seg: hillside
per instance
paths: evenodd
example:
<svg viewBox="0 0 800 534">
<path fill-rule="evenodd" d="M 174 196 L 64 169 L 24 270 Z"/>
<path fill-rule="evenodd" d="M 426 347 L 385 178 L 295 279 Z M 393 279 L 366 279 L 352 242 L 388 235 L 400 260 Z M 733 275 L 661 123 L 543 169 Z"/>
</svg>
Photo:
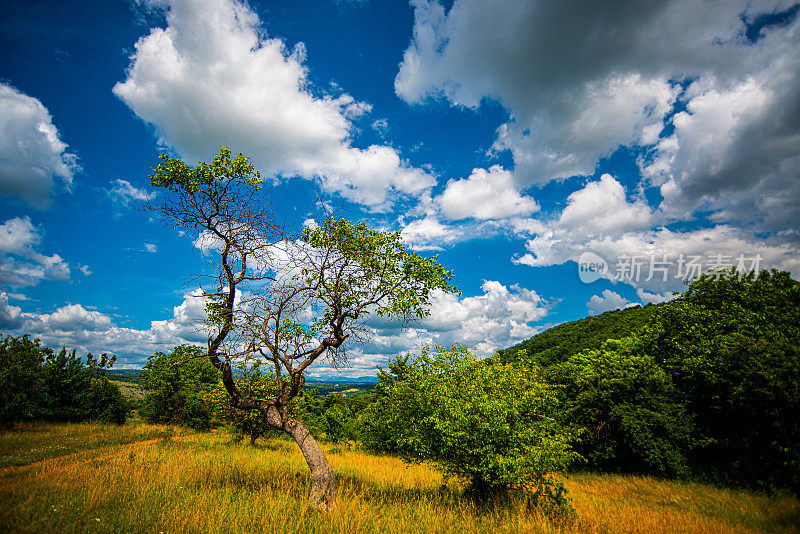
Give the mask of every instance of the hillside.
<svg viewBox="0 0 800 534">
<path fill-rule="evenodd" d="M 526 350 L 527 358 L 532 359 L 545 366 L 564 359 L 585 349 L 598 349 L 607 339 L 619 339 L 639 330 L 653 320 L 655 314 L 661 305 L 650 305 L 616 310 L 555 326 L 515 346 L 500 351 L 493 357 L 501 362 L 507 362 L 517 359 L 519 350 Z"/>
<path fill-rule="evenodd" d="M 137 384 L 139 383 L 138 377 L 141 369 L 109 369 L 104 372 L 106 377 L 113 381 L 126 382 Z"/>
<path fill-rule="evenodd" d="M 391 455 L 374 456 L 339 445 L 321 443 L 340 479 L 338 510 L 323 515 L 307 508 L 308 469 L 297 445 L 282 439 L 259 440 L 255 448 L 223 431 L 200 435 L 184 429 L 131 422 L 124 425 L 26 423 L 0 436 L 0 472 L 0 531 L 22 533 L 135 532 L 214 532 L 239 533 L 260 532 L 335 533 L 566 532 L 585 533 L 701 532 L 716 533 L 798 532 L 798 501 L 795 497 L 718 488 L 707 485 L 634 476 L 590 474 L 570 475 L 564 480 L 578 516 L 573 521 L 555 522 L 520 498 L 479 506 L 462 494 L 458 481 L 445 479 L 428 464 L 406 464 Z"/>
</svg>

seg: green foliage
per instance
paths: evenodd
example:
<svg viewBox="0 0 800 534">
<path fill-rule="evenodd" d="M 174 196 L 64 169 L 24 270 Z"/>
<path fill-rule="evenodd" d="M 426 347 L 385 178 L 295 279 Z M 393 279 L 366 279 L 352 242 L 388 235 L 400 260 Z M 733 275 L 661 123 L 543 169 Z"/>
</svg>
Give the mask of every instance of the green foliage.
<svg viewBox="0 0 800 534">
<path fill-rule="evenodd" d="M 169 355 L 159 352 L 149 357 L 140 375 L 140 382 L 148 391 L 142 404 L 141 414 L 149 423 L 176 424 L 200 430 L 209 430 L 211 422 L 213 408 L 206 400 L 207 393 L 218 383 L 218 372 L 204 355 L 203 349 L 195 346 L 183 345 L 174 348 Z"/>
<path fill-rule="evenodd" d="M 376 392 L 376 402 L 366 410 L 362 418 L 364 425 L 364 445 L 370 450 L 394 452 L 408 461 L 431 461 L 447 474 L 467 480 L 472 491 L 480 495 L 498 495 L 513 488 L 528 489 L 541 504 L 554 503 L 559 506 L 565 503 L 565 489 L 550 475 L 563 469 L 579 457 L 568 445 L 574 434 L 553 419 L 559 405 L 554 390 L 526 367 L 515 364 L 489 364 L 476 360 L 463 346 L 455 345 L 449 349 L 437 346 L 433 351 L 426 349 L 410 363 L 400 360 L 394 361 L 395 369 L 402 369 L 402 375 L 391 378 L 386 372 L 381 375 L 382 382 Z"/>
<path fill-rule="evenodd" d="M 663 476 L 691 476 L 709 478 L 723 483 L 768 489 L 785 488 L 800 492 L 800 282 L 777 270 L 743 274 L 733 270 L 704 275 L 691 283 L 686 292 L 674 300 L 661 305 L 609 313 L 556 327 L 518 346 L 529 349 L 526 355 L 514 357 L 509 349 L 496 356 L 497 361 L 518 360 L 543 365 L 548 382 L 562 386 L 561 395 L 565 408 L 561 420 L 587 429 L 577 446 L 595 469 L 640 472 Z M 619 341 L 597 342 L 613 331 Z"/>
<path fill-rule="evenodd" d="M 549 382 L 565 385 L 560 394 L 564 400 L 565 409 L 559 416 L 560 421 L 586 429 L 577 444 L 579 452 L 588 460 L 589 467 L 608 471 L 649 473 L 664 476 L 682 476 L 688 473 L 685 455 L 690 443 L 691 423 L 682 404 L 676 400 L 677 393 L 668 374 L 649 355 L 642 353 L 640 340 L 635 335 L 621 340 L 609 340 L 598 350 L 585 350 L 569 358 L 566 362 L 552 366 L 547 372 Z"/>
<path fill-rule="evenodd" d="M 0 339 L 0 426 L 7 427 L 17 421 L 33 420 L 38 414 L 38 409 L 44 386 L 41 367 L 45 359 L 50 353 L 50 349 L 43 347 L 38 339 L 32 340 L 27 335 L 22 337 L 4 336 Z"/>
<path fill-rule="evenodd" d="M 602 314 L 562 324 L 547 330 L 513 347 L 499 351 L 493 360 L 505 362 L 519 360 L 519 351 L 525 351 L 525 359 L 544 367 L 564 361 L 571 356 L 587 349 L 598 350 L 607 339 L 619 339 L 639 331 L 654 320 L 660 305 L 648 305 L 644 307 L 636 307 L 606 312 Z"/>
<path fill-rule="evenodd" d="M 69 352 L 64 348 L 57 353 L 41 345 L 39 339 L 31 340 L 27 335 L 20 338 L 5 336 L 0 343 L 0 424 L 6 427 L 16 421 L 39 419 L 74 422 L 93 420 L 121 424 L 125 422 L 128 407 L 117 386 L 109 381 L 103 374 L 105 369 L 113 364 L 114 358 L 103 354 L 98 361 L 91 354 L 87 355 L 86 363 L 76 356 L 76 351 Z"/>
<path fill-rule="evenodd" d="M 740 276 L 734 271 L 703 276 L 693 283 L 682 297 L 664 308 L 645 340 L 645 350 L 656 358 L 671 376 L 695 422 L 697 447 L 693 452 L 693 458 L 699 469 L 722 481 L 765 488 L 786 487 L 800 493 L 800 284 L 786 273 L 773 270 Z"/>
<path fill-rule="evenodd" d="M 190 195 L 221 180 L 234 182 L 241 185 L 245 184 L 257 189 L 261 187 L 262 181 L 258 172 L 248 158 L 240 153 L 232 156 L 230 147 L 222 147 L 214 157 L 211 163 L 200 162 L 194 167 L 188 165 L 178 158 L 172 158 L 166 154 L 159 154 L 159 158 L 164 161 L 155 168 L 150 176 L 152 186 L 163 187 L 175 192 L 182 192 Z"/>
<path fill-rule="evenodd" d="M 344 273 L 332 276 L 324 270 L 307 265 L 300 270 L 303 282 L 312 287 L 321 287 L 321 297 L 332 305 L 326 314 L 318 319 L 319 326 L 325 325 L 337 310 L 358 310 L 365 302 L 377 300 L 376 313 L 380 316 L 402 317 L 409 313 L 420 318 L 429 315 L 426 305 L 430 291 L 437 289 L 453 292 L 457 289 L 447 283 L 453 276 L 452 271 L 446 271 L 437 261 L 438 257 L 425 258 L 407 250 L 400 236 L 400 231 L 389 232 L 372 229 L 362 222 L 355 225 L 344 219 L 328 218 L 321 227 L 303 229 L 302 240 L 307 244 L 322 251 L 332 250 L 342 258 L 348 267 Z M 376 299 L 376 284 L 379 298 Z"/>
</svg>

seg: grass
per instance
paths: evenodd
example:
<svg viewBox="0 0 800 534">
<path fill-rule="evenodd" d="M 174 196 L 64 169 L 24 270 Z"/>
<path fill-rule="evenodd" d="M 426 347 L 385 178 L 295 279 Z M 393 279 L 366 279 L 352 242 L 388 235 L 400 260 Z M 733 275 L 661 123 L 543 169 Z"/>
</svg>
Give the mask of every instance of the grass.
<svg viewBox="0 0 800 534">
<path fill-rule="evenodd" d="M 0 532 L 207 532 L 216 533 L 273 532 L 349 533 L 364 532 L 587 532 L 799 532 L 800 516 L 798 499 L 787 496 L 770 497 L 756 493 L 715 488 L 704 485 L 661 481 L 649 478 L 602 475 L 575 475 L 566 481 L 579 519 L 567 525 L 556 524 L 518 502 L 502 506 L 481 506 L 461 497 L 457 484 L 445 484 L 438 472 L 425 465 L 409 466 L 392 457 L 378 457 L 344 449 L 325 447 L 339 480 L 338 508 L 331 514 L 321 513 L 307 506 L 308 480 L 305 463 L 293 443 L 280 440 L 263 441 L 257 450 L 244 443 L 235 444 L 225 432 L 151 440 L 144 436 L 166 432 L 163 428 L 138 425 L 129 430 L 95 425 L 38 426 L 0 435 L 0 450 L 6 451 L 27 442 L 47 447 L 47 437 L 71 436 L 76 443 L 85 440 L 84 453 L 61 456 L 51 454 L 37 464 L 7 469 L 0 476 Z M 144 438 L 113 445 L 95 438 L 106 431 Z"/>
<path fill-rule="evenodd" d="M 12 466 L 23 466 L 51 458 L 111 446 L 165 437 L 176 433 L 187 434 L 186 430 L 169 428 L 165 426 L 139 424 L 133 422 L 122 426 L 96 423 L 74 424 L 25 423 L 17 424 L 13 430 L 0 433 L 0 469 Z"/>
</svg>

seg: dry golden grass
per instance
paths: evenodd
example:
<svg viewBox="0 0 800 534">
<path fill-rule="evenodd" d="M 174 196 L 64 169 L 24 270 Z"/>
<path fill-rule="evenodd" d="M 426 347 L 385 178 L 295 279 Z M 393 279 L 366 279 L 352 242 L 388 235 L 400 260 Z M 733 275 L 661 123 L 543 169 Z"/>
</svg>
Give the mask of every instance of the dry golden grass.
<svg viewBox="0 0 800 534">
<path fill-rule="evenodd" d="M 74 455 L 46 460 L 28 468 L 12 468 L 0 477 L 0 531 L 23 532 L 187 532 L 210 533 L 281 532 L 347 533 L 370 532 L 642 532 L 798 532 L 798 500 L 788 497 L 772 498 L 748 492 L 717 489 L 704 485 L 667 482 L 639 477 L 584 475 L 571 477 L 567 482 L 578 519 L 569 525 L 554 525 L 545 517 L 514 503 L 503 506 L 479 506 L 461 496 L 457 487 L 443 484 L 440 474 L 425 465 L 409 466 L 394 458 L 373 456 L 354 451 L 327 448 L 339 481 L 338 510 L 329 514 L 317 512 L 307 506 L 308 478 L 304 461 L 293 443 L 274 439 L 255 449 L 246 444 L 235 444 L 222 432 L 183 439 L 165 439 L 103 448 L 90 455 Z"/>
</svg>

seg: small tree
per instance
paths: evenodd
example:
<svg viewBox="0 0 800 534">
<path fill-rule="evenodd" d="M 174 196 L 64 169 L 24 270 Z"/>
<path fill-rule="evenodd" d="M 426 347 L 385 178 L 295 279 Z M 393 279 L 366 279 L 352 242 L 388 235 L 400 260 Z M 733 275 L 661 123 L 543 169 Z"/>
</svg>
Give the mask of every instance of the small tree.
<svg viewBox="0 0 800 534">
<path fill-rule="evenodd" d="M 400 360 L 392 366 L 403 374 L 394 379 L 387 373 L 382 373 L 376 401 L 364 414 L 364 441 L 368 448 L 396 453 L 408 462 L 432 461 L 447 474 L 466 480 L 472 494 L 482 497 L 501 495 L 512 489 L 526 489 L 539 505 L 560 507 L 566 505 L 564 486 L 550 475 L 564 469 L 579 456 L 569 447 L 574 434 L 553 419 L 558 405 L 555 390 L 527 368 L 517 364 L 493 364 L 477 360 L 463 346 L 424 348 L 422 355 L 411 362 Z"/>
<path fill-rule="evenodd" d="M 305 228 L 299 236 L 289 237 L 285 228 L 273 221 L 265 198 L 260 195 L 261 178 L 247 158 L 240 154 L 233 156 L 226 146 L 210 162 L 192 166 L 163 154 L 151 177 L 151 184 L 167 190 L 163 202 L 152 207 L 169 222 L 190 233 L 214 258 L 201 292 L 208 301 L 206 326 L 208 333 L 206 356 L 219 371 L 233 407 L 261 412 L 271 426 L 291 435 L 301 449 L 311 472 L 311 504 L 327 511 L 335 507 L 336 477 L 318 444 L 301 422 L 291 417 L 287 407 L 303 388 L 305 371 L 323 355 L 337 364 L 345 364 L 347 348 L 372 334 L 364 319 L 373 314 L 402 321 L 425 316 L 429 293 L 434 289 L 454 291 L 447 281 L 453 276 L 436 262 L 407 251 L 398 232 L 381 232 L 341 219 L 328 218 L 321 227 Z M 232 362 L 256 353 L 272 365 L 279 391 L 269 398 L 248 397 L 241 392 L 232 373 Z"/>
<path fill-rule="evenodd" d="M 142 415 L 147 422 L 162 424 L 177 424 L 203 431 L 210 428 L 212 412 L 211 407 L 206 400 L 206 395 L 218 382 L 218 372 L 207 360 L 199 359 L 206 354 L 201 347 L 182 345 L 177 347 L 169 354 L 158 352 L 149 357 L 139 377 L 141 383 L 147 392 L 141 408 Z"/>
</svg>

